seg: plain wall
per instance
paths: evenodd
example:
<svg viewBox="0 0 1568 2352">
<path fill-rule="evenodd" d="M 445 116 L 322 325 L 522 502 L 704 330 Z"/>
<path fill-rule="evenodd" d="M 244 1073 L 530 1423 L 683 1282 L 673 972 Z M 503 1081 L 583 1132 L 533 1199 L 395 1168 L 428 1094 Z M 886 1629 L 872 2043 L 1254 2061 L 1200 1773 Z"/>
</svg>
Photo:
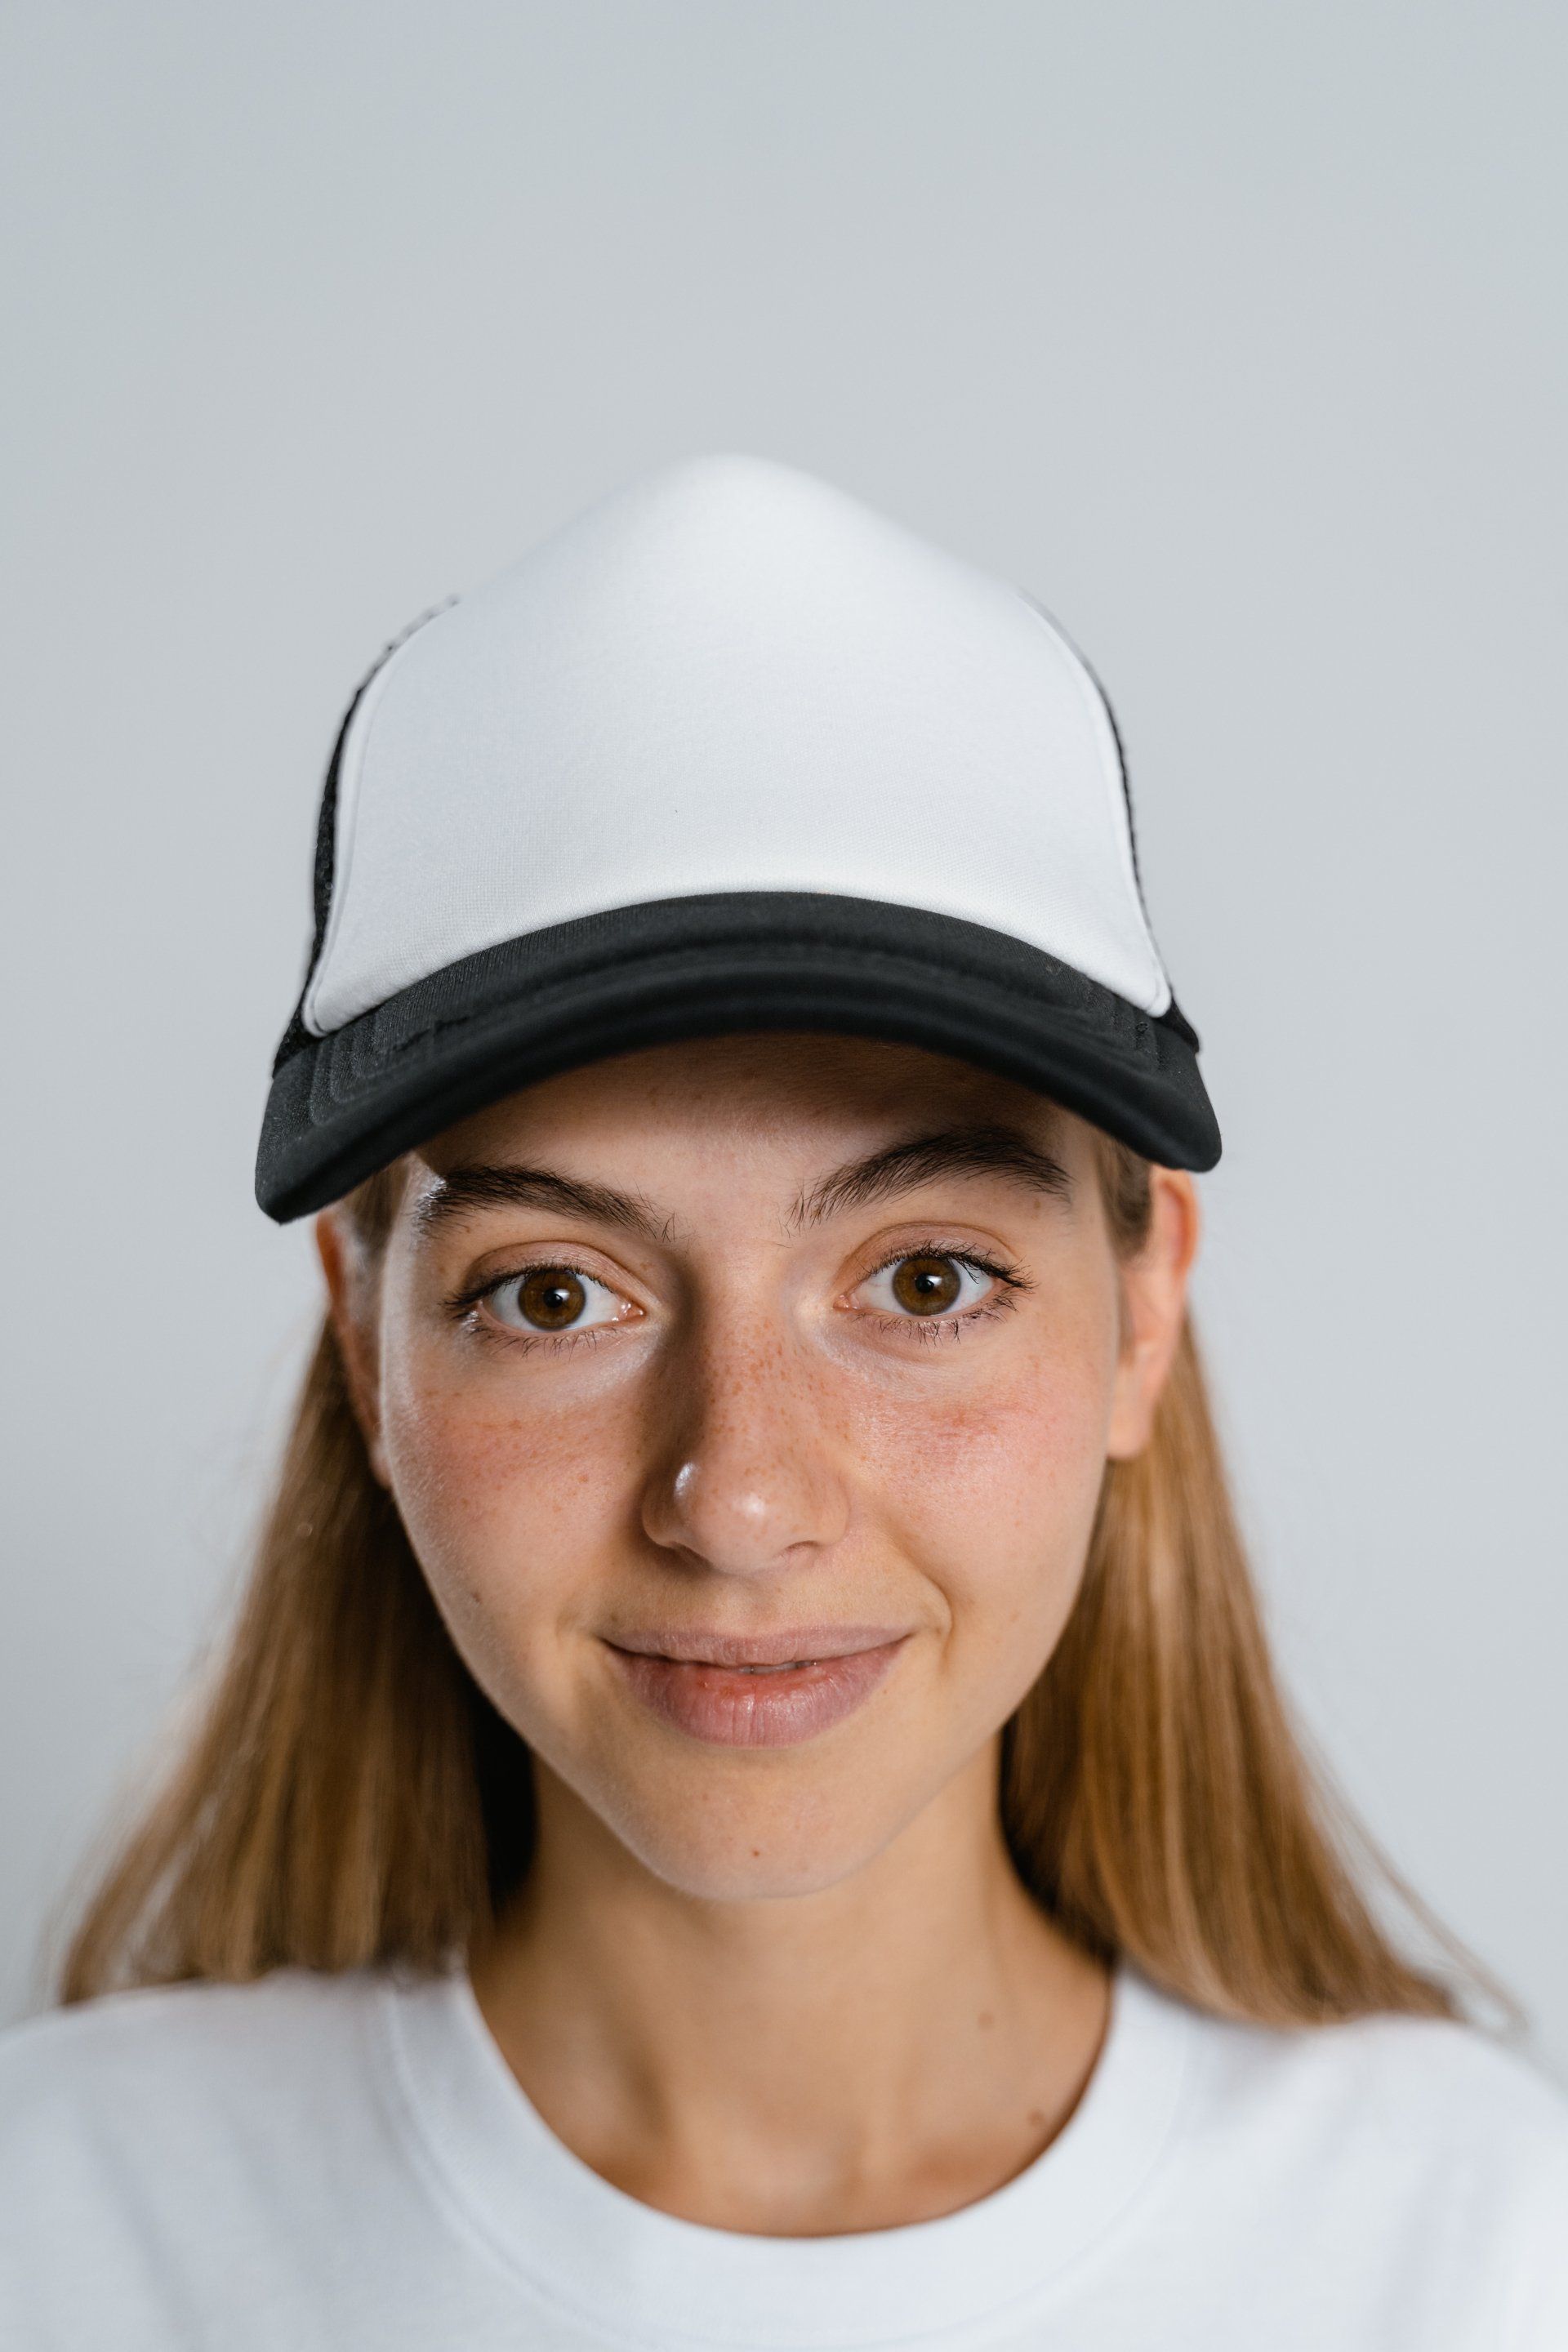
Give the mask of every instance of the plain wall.
<svg viewBox="0 0 1568 2352">
<path fill-rule="evenodd" d="M 315 1306 L 309 1234 L 272 1229 L 251 1202 L 251 1157 L 270 1054 L 300 976 L 315 796 L 342 705 L 387 636 L 620 480 L 683 452 L 738 447 L 800 464 L 1035 592 L 1058 612 L 1107 681 L 1129 746 L 1149 899 L 1226 1128 L 1198 1299 L 1281 1660 L 1311 1734 L 1398 1866 L 1524 2000 L 1546 2062 L 1568 2074 L 1563 1379 L 1563 777 L 1564 16 L 1532 5 L 1088 5 L 882 0 L 212 5 L 23 0 L 3 34 L 6 322 L 5 745 L 5 1539 L 0 1685 L 0 2007 L 17 2014 L 45 1999 L 37 1944 L 231 1602 L 246 1535 Z"/>
</svg>

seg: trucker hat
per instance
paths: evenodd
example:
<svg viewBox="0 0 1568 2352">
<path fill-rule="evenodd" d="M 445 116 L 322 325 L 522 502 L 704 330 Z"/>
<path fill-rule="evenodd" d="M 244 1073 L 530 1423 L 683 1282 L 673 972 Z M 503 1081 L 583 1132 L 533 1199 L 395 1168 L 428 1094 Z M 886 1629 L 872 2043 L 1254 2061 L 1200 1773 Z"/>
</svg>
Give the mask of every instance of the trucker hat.
<svg viewBox="0 0 1568 2352">
<path fill-rule="evenodd" d="M 455 1120 L 548 1074 L 644 1046 L 742 1031 L 832 1032 L 913 1044 L 984 1066 L 1049 1095 L 1153 1160 L 1202 1171 L 1221 1148 L 1189 1024 L 1176 1006 L 1143 904 L 1121 747 L 1107 700 L 1085 661 L 1039 604 L 805 474 L 749 457 L 710 457 L 668 467 L 603 500 L 489 585 L 437 607 L 392 644 L 358 690 L 335 743 L 321 806 L 315 868 L 315 930 L 303 990 L 276 1056 L 256 1171 L 258 1202 L 280 1223 L 319 1208 Z"/>
</svg>

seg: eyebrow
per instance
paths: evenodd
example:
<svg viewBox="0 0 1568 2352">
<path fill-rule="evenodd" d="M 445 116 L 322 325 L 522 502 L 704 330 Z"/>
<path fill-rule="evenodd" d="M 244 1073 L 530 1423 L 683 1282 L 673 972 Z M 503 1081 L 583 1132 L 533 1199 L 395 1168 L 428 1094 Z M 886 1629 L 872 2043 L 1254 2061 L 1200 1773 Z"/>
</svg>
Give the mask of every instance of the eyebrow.
<svg viewBox="0 0 1568 2352">
<path fill-rule="evenodd" d="M 657 1243 L 668 1236 L 668 1221 L 643 1198 L 545 1170 L 501 1164 L 468 1164 L 453 1168 L 418 1204 L 414 1220 L 416 1232 L 422 1239 L 476 1212 L 493 1207 L 543 1208 L 628 1230 Z"/>
<path fill-rule="evenodd" d="M 1072 1182 L 1063 1164 L 1016 1129 L 1000 1126 L 977 1126 L 941 1131 L 900 1141 L 839 1167 L 798 1196 L 788 1221 L 792 1231 L 812 1227 L 856 1207 L 883 1202 L 942 1179 L 998 1176 L 1064 1202 L 1072 1199 Z M 453 1168 L 415 1209 L 415 1230 L 421 1239 L 488 1208 L 542 1208 L 621 1228 L 658 1244 L 668 1239 L 671 1221 L 643 1197 L 550 1171 L 506 1164 L 472 1163 Z"/>
<path fill-rule="evenodd" d="M 999 1176 L 1066 1202 L 1072 1199 L 1072 1181 L 1063 1164 L 1016 1129 L 1004 1126 L 974 1126 L 936 1132 L 894 1144 L 834 1171 L 798 1199 L 791 1222 L 796 1229 L 818 1223 L 850 1208 L 884 1201 L 946 1177 Z"/>
</svg>

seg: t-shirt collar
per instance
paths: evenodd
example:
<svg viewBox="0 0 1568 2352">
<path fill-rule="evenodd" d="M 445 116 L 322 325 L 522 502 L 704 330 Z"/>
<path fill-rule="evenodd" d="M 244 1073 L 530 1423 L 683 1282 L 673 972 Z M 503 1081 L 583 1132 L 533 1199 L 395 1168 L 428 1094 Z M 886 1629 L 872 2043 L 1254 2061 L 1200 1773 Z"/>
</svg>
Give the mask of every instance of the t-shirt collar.
<svg viewBox="0 0 1568 2352">
<path fill-rule="evenodd" d="M 1109 2032 L 1088 2088 L 1066 2127 L 1033 2164 L 996 2191 L 946 2217 L 890 2229 L 824 2238 L 779 2238 L 733 2232 L 672 2217 L 634 2199 L 593 2171 L 550 2130 L 513 2077 L 485 2022 L 465 1970 L 412 1981 L 388 1976 L 380 1992 L 383 2045 L 408 2132 L 441 2201 L 532 2294 L 571 2318 L 631 2346 L 678 2345 L 693 2352 L 819 2352 L 822 2347 L 910 2346 L 999 2321 L 1039 2293 L 1100 2239 L 1153 2172 L 1174 2123 L 1191 2041 L 1189 2014 L 1124 1965 L 1114 1977 Z"/>
</svg>

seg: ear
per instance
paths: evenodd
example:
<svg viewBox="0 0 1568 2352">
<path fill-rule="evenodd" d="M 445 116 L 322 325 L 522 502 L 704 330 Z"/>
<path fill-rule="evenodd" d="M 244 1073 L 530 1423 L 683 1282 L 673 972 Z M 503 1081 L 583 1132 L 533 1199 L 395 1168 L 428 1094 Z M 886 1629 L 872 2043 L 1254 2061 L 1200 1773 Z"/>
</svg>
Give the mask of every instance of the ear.
<svg viewBox="0 0 1568 2352">
<path fill-rule="evenodd" d="M 390 1484 L 381 1444 L 379 1380 L 379 1337 L 374 1279 L 362 1247 L 335 1209 L 328 1208 L 314 1219 L 314 1236 L 328 1293 L 329 1310 L 346 1378 L 352 1408 L 364 1440 L 374 1475 L 384 1487 Z"/>
<path fill-rule="evenodd" d="M 1122 1336 L 1106 1449 L 1109 1459 L 1129 1459 L 1142 1452 L 1150 1440 L 1159 1397 L 1171 1370 L 1184 1322 L 1189 1276 L 1198 1244 L 1200 1221 L 1195 1188 L 1189 1175 L 1156 1166 L 1151 1171 L 1151 1211 L 1148 1233 L 1142 1248 L 1121 1266 Z"/>
</svg>

